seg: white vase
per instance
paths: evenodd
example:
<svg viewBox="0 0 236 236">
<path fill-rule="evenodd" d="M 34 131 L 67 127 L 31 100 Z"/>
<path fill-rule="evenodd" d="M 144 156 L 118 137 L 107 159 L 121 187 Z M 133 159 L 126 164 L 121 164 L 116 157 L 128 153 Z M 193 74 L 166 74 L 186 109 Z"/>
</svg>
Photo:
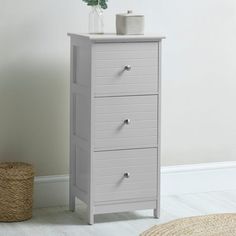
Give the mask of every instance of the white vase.
<svg viewBox="0 0 236 236">
<path fill-rule="evenodd" d="M 100 5 L 95 5 L 97 6 L 92 6 L 89 15 L 89 33 L 92 34 L 103 34 L 104 32 L 103 14 L 102 7 L 101 9 Z"/>
</svg>

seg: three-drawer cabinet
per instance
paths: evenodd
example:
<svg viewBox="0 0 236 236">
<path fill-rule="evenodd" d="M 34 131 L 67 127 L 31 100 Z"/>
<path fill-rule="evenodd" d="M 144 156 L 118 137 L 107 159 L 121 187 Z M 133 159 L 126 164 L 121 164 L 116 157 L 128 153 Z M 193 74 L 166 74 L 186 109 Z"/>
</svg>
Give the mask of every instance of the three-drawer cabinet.
<svg viewBox="0 0 236 236">
<path fill-rule="evenodd" d="M 144 209 L 154 209 L 154 216 L 159 218 L 160 210 L 160 65 L 161 43 L 162 37 L 150 36 L 127 36 L 105 35 L 81 35 L 69 34 L 71 38 L 71 71 L 70 96 L 70 210 L 75 210 L 75 198 L 77 197 L 88 205 L 88 223 L 93 224 L 95 214 L 99 214 Z"/>
</svg>

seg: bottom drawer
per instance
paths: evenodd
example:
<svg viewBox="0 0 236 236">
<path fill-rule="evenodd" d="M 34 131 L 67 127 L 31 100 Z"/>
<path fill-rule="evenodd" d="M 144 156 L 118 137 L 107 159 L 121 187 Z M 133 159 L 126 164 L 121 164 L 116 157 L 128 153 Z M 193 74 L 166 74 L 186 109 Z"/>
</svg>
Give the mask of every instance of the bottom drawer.
<svg viewBox="0 0 236 236">
<path fill-rule="evenodd" d="M 155 199 L 157 196 L 157 148 L 151 148 L 149 149 L 144 149 L 122 150 L 117 151 L 95 152 L 94 155 L 94 175 L 95 197 L 95 202 L 110 201 L 123 200 L 136 199 L 147 198 L 151 198 Z"/>
</svg>

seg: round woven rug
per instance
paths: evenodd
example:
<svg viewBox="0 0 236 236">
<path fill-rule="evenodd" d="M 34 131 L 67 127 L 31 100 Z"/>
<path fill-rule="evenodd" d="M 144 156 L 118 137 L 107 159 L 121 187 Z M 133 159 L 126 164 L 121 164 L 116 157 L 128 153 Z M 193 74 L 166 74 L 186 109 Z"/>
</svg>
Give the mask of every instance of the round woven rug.
<svg viewBox="0 0 236 236">
<path fill-rule="evenodd" d="M 163 224 L 154 226 L 140 235 L 141 236 L 236 236 L 236 214 L 217 214 L 215 215 L 211 215 L 192 217 L 175 220 L 168 223 Z"/>
</svg>

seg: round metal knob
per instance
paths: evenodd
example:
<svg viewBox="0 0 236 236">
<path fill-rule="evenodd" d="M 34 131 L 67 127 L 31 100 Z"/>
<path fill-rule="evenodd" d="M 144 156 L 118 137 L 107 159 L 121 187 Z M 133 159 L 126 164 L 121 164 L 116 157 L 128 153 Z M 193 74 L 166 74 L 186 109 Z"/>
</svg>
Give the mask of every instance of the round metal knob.
<svg viewBox="0 0 236 236">
<path fill-rule="evenodd" d="M 131 120 L 129 119 L 125 119 L 124 121 L 124 125 L 125 124 L 129 125 L 131 122 Z"/>
<path fill-rule="evenodd" d="M 129 71 L 131 70 L 131 66 L 130 65 L 126 65 L 124 68 L 124 70 Z"/>
<path fill-rule="evenodd" d="M 128 172 L 124 173 L 124 177 L 127 178 L 131 177 L 130 176 L 130 174 L 131 173 Z"/>
</svg>

